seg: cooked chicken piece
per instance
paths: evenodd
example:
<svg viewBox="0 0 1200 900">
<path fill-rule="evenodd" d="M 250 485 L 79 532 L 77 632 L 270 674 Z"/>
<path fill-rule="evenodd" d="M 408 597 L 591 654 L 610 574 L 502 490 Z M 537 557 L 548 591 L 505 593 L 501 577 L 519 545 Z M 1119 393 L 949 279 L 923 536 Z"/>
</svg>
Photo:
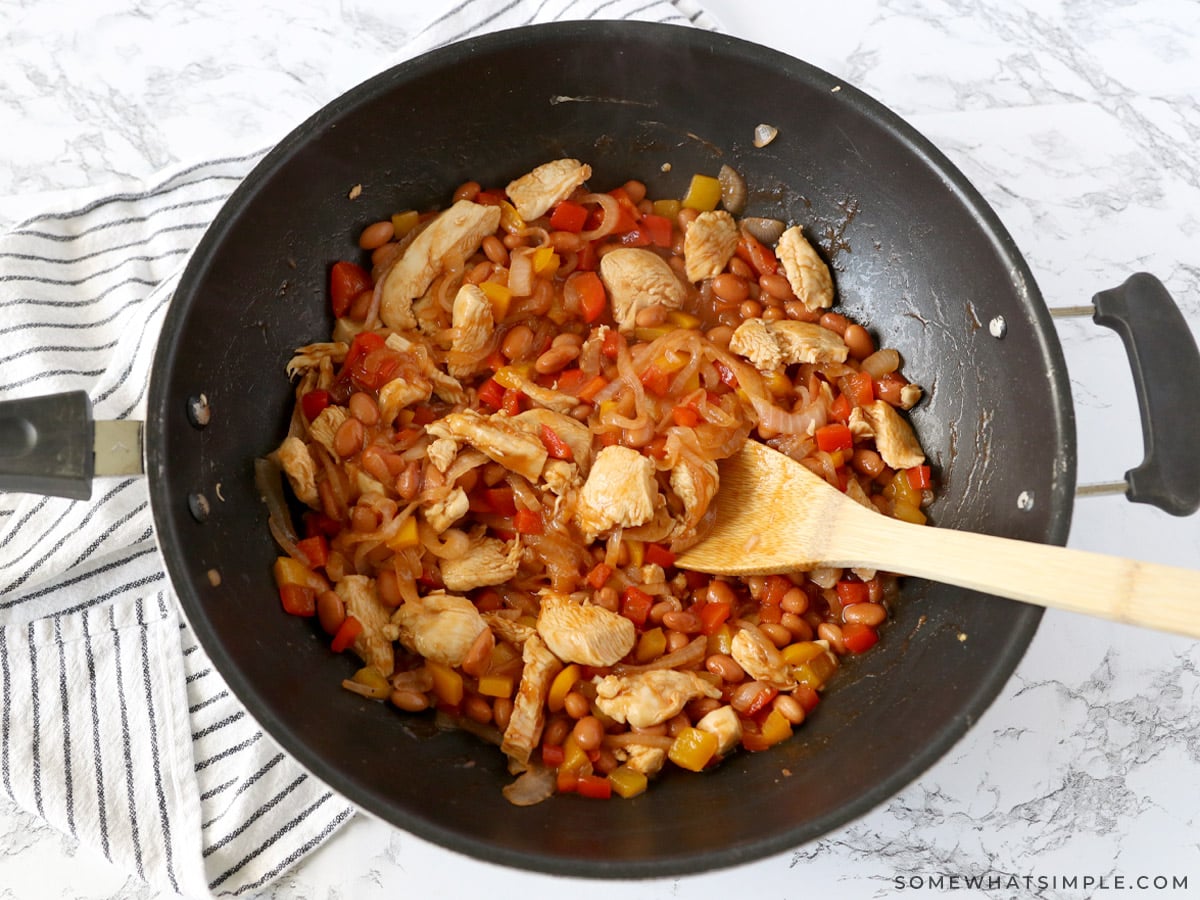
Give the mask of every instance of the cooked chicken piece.
<svg viewBox="0 0 1200 900">
<path fill-rule="evenodd" d="M 520 413 L 512 418 L 511 422 L 541 440 L 541 430 L 544 425 L 561 439 L 570 449 L 572 454 L 571 459 L 585 476 L 590 469 L 592 460 L 592 435 L 587 425 L 572 417 L 549 409 L 533 408 Z"/>
<path fill-rule="evenodd" d="M 363 471 L 359 470 L 354 473 L 355 481 L 360 495 L 365 496 L 377 495 L 382 496 L 386 495 L 387 491 L 383 484 Z"/>
<path fill-rule="evenodd" d="M 758 681 L 769 683 L 778 689 L 785 690 L 794 687 L 796 683 L 790 666 L 778 649 L 757 627 L 751 626 L 739 630 L 734 634 L 731 644 L 731 655 L 750 677 Z"/>
<path fill-rule="evenodd" d="M 710 459 L 693 459 L 689 457 L 681 460 L 671 471 L 669 478 L 670 487 L 683 503 L 685 512 L 677 521 L 673 533 L 679 537 L 692 534 L 708 509 L 719 488 L 719 475 L 717 463 Z"/>
<path fill-rule="evenodd" d="M 630 653 L 636 641 L 636 630 L 632 620 L 596 605 L 577 603 L 565 595 L 554 591 L 543 591 L 537 625 L 537 632 L 557 657 L 567 663 L 576 663 L 599 667 L 613 665 Z"/>
<path fill-rule="evenodd" d="M 460 487 L 455 486 L 445 498 L 433 501 L 423 506 L 423 511 L 426 522 L 439 534 L 445 531 L 457 521 L 467 514 L 469 507 L 469 500 L 465 491 Z"/>
<path fill-rule="evenodd" d="M 287 365 L 286 372 L 289 378 L 293 378 L 311 369 L 320 367 L 323 362 L 335 363 L 339 364 L 344 361 L 349 348 L 345 342 L 325 342 L 311 344 L 298 348 Z"/>
<path fill-rule="evenodd" d="M 653 747 L 644 745 L 632 744 L 626 745 L 617 752 L 618 759 L 624 758 L 625 765 L 630 769 L 650 777 L 661 771 L 667 759 L 667 751 L 660 747 Z"/>
<path fill-rule="evenodd" d="M 427 659 L 450 666 L 458 666 L 463 662 L 476 639 L 489 627 L 473 603 L 468 598 L 436 592 L 404 602 L 392 615 L 391 621 L 399 627 L 399 639 L 405 646 Z"/>
<path fill-rule="evenodd" d="M 888 466 L 895 469 L 903 469 L 924 464 L 925 457 L 910 424 L 885 400 L 876 400 L 867 406 L 855 407 L 850 414 L 849 426 L 856 435 L 873 435 L 880 455 Z"/>
<path fill-rule="evenodd" d="M 703 211 L 687 228 L 684 243 L 685 271 L 689 281 L 696 282 L 719 275 L 734 254 L 740 237 L 738 227 L 732 215 L 725 210 Z"/>
<path fill-rule="evenodd" d="M 502 584 L 516 575 L 521 560 L 521 546 L 518 539 L 506 544 L 498 538 L 483 537 L 474 541 L 469 552 L 461 558 L 441 560 L 440 568 L 444 585 L 451 590 L 464 592 L 474 588 Z"/>
<path fill-rule="evenodd" d="M 503 734 L 501 749 L 508 757 L 521 765 L 527 764 L 532 751 L 540 740 L 545 721 L 545 703 L 552 680 L 562 668 L 562 664 L 537 635 L 533 634 L 524 643 L 522 655 L 524 665 L 519 686 L 508 725 Z"/>
<path fill-rule="evenodd" d="M 694 672 L 665 669 L 658 669 L 621 676 L 610 675 L 595 679 L 597 691 L 596 705 L 602 712 L 619 722 L 625 722 L 634 727 L 649 727 L 668 720 L 680 712 L 690 700 L 700 697 L 721 698 L 721 690 L 709 681 Z"/>
<path fill-rule="evenodd" d="M 521 217 L 527 221 L 539 218 L 555 206 L 591 177 L 591 167 L 575 159 L 563 158 L 543 164 L 508 184 L 506 192 Z"/>
<path fill-rule="evenodd" d="M 378 599 L 374 580 L 362 575 L 347 575 L 335 585 L 334 589 L 345 605 L 346 614 L 355 618 L 364 628 L 355 639 L 352 648 L 359 657 L 386 677 L 391 675 L 394 669 L 394 631 L 390 622 L 390 612 Z"/>
<path fill-rule="evenodd" d="M 476 449 L 469 449 L 459 452 L 445 472 L 446 484 L 455 484 L 466 472 L 485 464 L 490 460 L 486 455 Z M 426 452 L 432 452 L 432 444 L 431 450 Z"/>
<path fill-rule="evenodd" d="M 750 318 L 743 321 L 731 336 L 729 347 L 731 351 L 745 357 L 761 372 L 769 373 L 779 368 L 783 361 L 782 351 L 778 343 L 768 329 L 766 319 Z"/>
<path fill-rule="evenodd" d="M 278 460 L 297 498 L 303 503 L 311 507 L 319 508 L 320 502 L 316 484 L 317 466 L 313 459 L 306 443 L 298 437 L 288 436 L 278 448 Z"/>
<path fill-rule="evenodd" d="M 768 330 L 779 346 L 786 364 L 799 363 L 811 363 L 818 364 L 834 362 L 844 362 L 848 354 L 848 348 L 840 336 L 834 332 L 817 324 L 784 319 L 768 323 Z"/>
<path fill-rule="evenodd" d="M 833 287 L 831 274 L 825 263 L 805 238 L 799 226 L 792 226 L 781 235 L 776 247 L 776 252 L 794 294 L 811 311 L 831 307 L 833 303 Z"/>
<path fill-rule="evenodd" d="M 479 204 L 466 200 L 459 200 L 432 220 L 412 241 L 402 255 L 383 277 L 381 304 L 381 319 L 390 327 L 401 330 L 415 329 L 417 324 L 412 302 L 424 295 L 436 277 L 451 265 L 460 265 L 478 249 L 484 238 L 498 228 L 501 212 L 500 207 Z"/>
<path fill-rule="evenodd" d="M 325 407 L 310 425 L 310 436 L 323 447 L 336 459 L 340 459 L 334 448 L 334 437 L 341 426 L 350 416 L 347 408 L 335 405 L 330 405 Z"/>
<path fill-rule="evenodd" d="M 780 366 L 798 363 L 815 363 L 844 362 L 848 354 L 848 347 L 836 333 L 817 324 L 788 320 L 767 321 L 760 319 L 747 319 L 735 331 L 730 341 L 730 350 L 745 357 L 764 373 L 770 373 Z"/>
<path fill-rule="evenodd" d="M 513 424 L 511 418 L 502 414 L 484 415 L 470 409 L 452 413 L 426 426 L 427 433 L 436 437 L 452 439 L 470 444 L 493 460 L 533 482 L 538 480 L 548 455 L 540 439 Z"/>
<path fill-rule="evenodd" d="M 482 614 L 485 621 L 497 637 L 515 646 L 523 646 L 526 641 L 537 633 L 534 628 L 499 612 L 493 611 Z"/>
<path fill-rule="evenodd" d="M 600 262 L 600 275 L 610 297 L 614 317 L 621 332 L 634 329 L 637 312 L 644 308 L 656 305 L 679 310 L 687 296 L 687 290 L 664 259 L 652 251 L 639 248 L 619 248 L 604 255 Z"/>
<path fill-rule="evenodd" d="M 429 399 L 432 393 L 432 383 L 418 374 L 407 378 L 396 378 L 384 384 L 378 393 L 378 402 L 382 421 L 390 424 L 403 409 L 415 403 L 423 402 Z"/>
<path fill-rule="evenodd" d="M 540 385 L 521 374 L 516 369 L 510 369 L 506 374 L 515 388 L 523 393 L 530 402 L 537 405 L 561 414 L 569 413 L 575 406 L 579 405 L 579 400 L 571 395 Z"/>
<path fill-rule="evenodd" d="M 445 474 L 450 466 L 454 462 L 458 452 L 458 443 L 450 438 L 437 438 L 427 447 L 426 456 L 438 471 Z"/>
<path fill-rule="evenodd" d="M 917 385 L 909 383 L 904 385 L 900 391 L 900 407 L 906 410 L 910 409 L 916 405 L 920 400 L 923 394 L 921 387 Z"/>
<path fill-rule="evenodd" d="M 559 497 L 564 497 L 570 490 L 577 490 L 582 487 L 584 480 L 576 464 L 562 460 L 552 460 L 547 461 L 542 474 L 543 482 L 550 491 Z"/>
<path fill-rule="evenodd" d="M 652 519 L 659 496 L 653 460 L 628 447 L 614 445 L 601 449 L 596 456 L 591 470 L 580 492 L 574 514 L 575 521 L 590 543 L 600 534 L 615 527 L 635 527 Z"/>
<path fill-rule="evenodd" d="M 419 378 L 422 384 L 427 381 L 431 384 L 431 392 L 447 403 L 458 403 L 465 400 L 466 393 L 461 384 L 455 377 L 445 372 L 434 362 L 429 348 L 425 343 L 411 340 L 393 331 L 384 342 L 389 348 L 411 356 L 415 365 L 415 371 L 405 370 L 402 377 L 411 381 L 414 377 Z"/>
<path fill-rule="evenodd" d="M 847 482 L 846 494 L 861 505 L 872 510 L 878 510 L 871 501 L 867 493 L 855 478 L 850 478 Z"/>
<path fill-rule="evenodd" d="M 696 722 L 696 728 L 716 735 L 718 739 L 717 756 L 724 756 L 740 744 L 743 732 L 741 721 L 732 706 L 724 705 L 708 713 Z"/>
<path fill-rule="evenodd" d="M 452 322 L 453 336 L 450 351 L 450 360 L 460 356 L 469 357 L 478 355 L 487 346 L 494 328 L 493 308 L 491 302 L 476 284 L 464 283 L 456 294 L 452 308 Z M 448 371 L 454 377 L 468 377 L 474 370 L 475 364 L 458 364 L 448 361 Z"/>
</svg>

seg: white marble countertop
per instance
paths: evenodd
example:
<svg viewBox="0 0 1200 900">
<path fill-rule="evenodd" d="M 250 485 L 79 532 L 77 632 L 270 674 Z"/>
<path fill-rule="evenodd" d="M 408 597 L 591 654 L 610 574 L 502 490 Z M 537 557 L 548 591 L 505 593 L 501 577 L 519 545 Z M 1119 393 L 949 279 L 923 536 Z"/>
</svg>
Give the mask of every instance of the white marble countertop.
<svg viewBox="0 0 1200 900">
<path fill-rule="evenodd" d="M 263 893 L 276 898 L 534 896 L 670 898 L 931 897 L 944 895 L 989 897 L 1196 896 L 1200 886 L 1200 648 L 1192 641 L 1050 612 L 1008 686 L 969 734 L 917 782 L 871 813 L 809 845 L 741 868 L 689 878 L 609 884 L 526 874 L 465 859 L 361 816 Z M 1077 306 L 1139 269 L 1158 274 L 1177 298 L 1195 334 L 1200 326 L 1200 5 L 1184 0 L 922 0 L 803 4 L 788 0 L 709 0 L 704 4 L 727 32 L 781 49 L 836 74 L 890 106 L 937 144 L 972 180 L 1012 232 L 1050 306 Z M 393 49 L 416 27 L 411 10 L 358 0 L 237 3 L 0 0 L 0 227 L 22 220 L 62 189 L 119 187 L 122 177 L 146 177 L 164 166 L 268 146 L 334 96 L 396 61 Z M 1085 320 L 1058 320 L 1076 402 L 1080 482 L 1116 480 L 1143 457 L 1135 398 L 1120 340 Z M 0 898 L 159 898 L 159 894 L 0 796 Z M 1110 496 L 1077 500 L 1070 546 L 1200 569 L 1200 514 L 1182 519 Z M 1179 425 L 1200 435 L 1200 414 Z M 966 876 L 984 876 L 985 889 L 968 888 Z"/>
</svg>

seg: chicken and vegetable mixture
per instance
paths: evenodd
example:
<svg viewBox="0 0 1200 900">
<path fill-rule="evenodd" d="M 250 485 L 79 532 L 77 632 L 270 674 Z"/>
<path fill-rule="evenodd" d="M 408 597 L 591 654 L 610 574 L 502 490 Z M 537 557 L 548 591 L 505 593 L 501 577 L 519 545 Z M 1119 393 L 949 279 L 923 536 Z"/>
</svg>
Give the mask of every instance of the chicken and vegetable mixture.
<svg viewBox="0 0 1200 900">
<path fill-rule="evenodd" d="M 652 198 L 637 180 L 603 192 L 592 189 L 589 165 L 563 158 L 540 166 L 501 189 L 463 183 L 443 211 L 402 211 L 362 230 L 363 259 L 339 261 L 330 270 L 333 339 L 299 348 L 288 366 L 298 396 L 289 435 L 273 456 L 304 511 L 301 528 L 275 503 L 270 526 L 282 548 L 274 574 L 286 612 L 316 618 L 335 650 L 356 653 L 363 665 L 344 687 L 409 712 L 428 711 L 497 743 L 518 778 L 504 790 L 514 804 L 534 803 L 560 791 L 593 797 L 634 796 L 666 765 L 702 771 L 739 749 L 758 752 L 787 739 L 812 711 L 841 658 L 869 650 L 887 616 L 896 579 L 874 571 L 821 569 L 801 574 L 738 578 L 714 577 L 676 568 L 676 555 L 702 537 L 717 509 L 718 461 L 757 439 L 795 458 L 868 508 L 917 523 L 932 496 L 930 470 L 904 413 L 922 394 L 900 374 L 897 351 L 877 348 L 868 330 L 835 312 L 831 274 L 798 225 L 739 217 L 725 177 L 696 175 L 683 199 Z"/>
</svg>

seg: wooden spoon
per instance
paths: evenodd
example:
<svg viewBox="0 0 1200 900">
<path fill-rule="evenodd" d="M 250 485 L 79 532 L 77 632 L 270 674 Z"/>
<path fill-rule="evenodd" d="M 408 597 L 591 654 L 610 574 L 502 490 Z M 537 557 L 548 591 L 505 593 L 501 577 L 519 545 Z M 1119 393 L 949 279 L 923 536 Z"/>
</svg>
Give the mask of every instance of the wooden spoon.
<svg viewBox="0 0 1200 900">
<path fill-rule="evenodd" d="M 677 557 L 678 567 L 714 574 L 747 575 L 808 570 L 817 566 L 863 567 L 929 579 L 1024 602 L 1200 638 L 1200 572 L 1030 542 L 902 522 L 862 506 L 789 457 L 755 441 L 748 441 L 741 451 L 721 463 L 716 523 L 709 536 Z"/>
</svg>

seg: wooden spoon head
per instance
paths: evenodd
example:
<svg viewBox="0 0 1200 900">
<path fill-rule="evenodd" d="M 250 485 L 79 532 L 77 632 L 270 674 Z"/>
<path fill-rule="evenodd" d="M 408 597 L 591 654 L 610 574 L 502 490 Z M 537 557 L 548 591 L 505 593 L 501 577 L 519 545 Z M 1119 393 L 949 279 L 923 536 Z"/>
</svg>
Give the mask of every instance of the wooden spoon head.
<svg viewBox="0 0 1200 900">
<path fill-rule="evenodd" d="M 718 464 L 720 482 L 714 527 L 705 538 L 676 557 L 677 567 L 715 574 L 746 575 L 808 570 L 823 564 L 833 564 L 838 554 L 831 542 L 847 520 L 867 511 L 799 463 L 765 445 L 751 440 L 737 453 Z"/>
</svg>

